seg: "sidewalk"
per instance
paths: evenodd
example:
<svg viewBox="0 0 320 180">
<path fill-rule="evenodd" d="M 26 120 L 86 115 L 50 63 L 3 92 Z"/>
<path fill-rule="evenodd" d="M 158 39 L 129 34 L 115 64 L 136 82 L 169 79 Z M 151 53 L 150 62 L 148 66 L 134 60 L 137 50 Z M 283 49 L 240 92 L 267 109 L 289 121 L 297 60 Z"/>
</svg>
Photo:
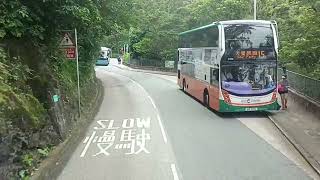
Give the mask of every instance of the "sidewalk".
<svg viewBox="0 0 320 180">
<path fill-rule="evenodd" d="M 320 175 L 320 117 L 318 117 L 312 113 L 309 113 L 306 109 L 305 105 L 300 102 L 295 102 L 289 95 L 288 104 L 288 110 L 282 110 L 278 112 L 272 112 L 269 117 L 274 123 L 283 133 L 294 146 L 298 149 L 301 154 L 310 164 Z"/>
</svg>

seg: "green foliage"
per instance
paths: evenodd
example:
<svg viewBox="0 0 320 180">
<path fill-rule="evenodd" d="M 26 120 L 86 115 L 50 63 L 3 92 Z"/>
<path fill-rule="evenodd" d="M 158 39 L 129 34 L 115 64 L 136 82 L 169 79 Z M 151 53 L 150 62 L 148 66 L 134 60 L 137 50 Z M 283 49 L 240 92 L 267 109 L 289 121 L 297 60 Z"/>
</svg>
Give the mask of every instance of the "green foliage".
<svg viewBox="0 0 320 180">
<path fill-rule="evenodd" d="M 132 20 L 130 24 L 131 28 L 124 28 L 117 25 L 112 35 L 107 37 L 104 42 L 112 47 L 119 49 L 125 44 L 129 44 L 134 58 L 139 57 L 161 61 L 176 58 L 177 40 L 177 33 L 217 21 L 239 19 L 253 19 L 253 5 L 251 1 L 239 0 L 178 0 L 174 1 L 164 0 L 135 0 L 131 10 Z M 281 44 L 280 57 L 281 62 L 291 70 L 296 70 L 309 76 L 320 78 L 319 74 L 320 40 L 320 2 L 316 0 L 309 0 L 305 1 L 299 0 L 260 0 L 258 3 L 258 19 L 271 20 L 277 20 L 279 27 Z"/>
<path fill-rule="evenodd" d="M 42 149 L 41 148 L 37 149 L 38 153 L 42 156 L 40 157 L 47 157 L 48 156 L 50 151 L 51 151 L 51 148 L 50 147 L 46 147 Z"/>
<path fill-rule="evenodd" d="M 144 38 L 139 42 L 133 45 L 133 49 L 136 53 L 141 54 L 142 58 L 143 56 L 148 57 L 149 57 L 149 58 L 153 56 L 153 52 L 155 52 L 153 48 L 152 47 L 153 44 L 152 44 L 154 41 L 153 42 L 151 38 L 144 37 L 146 38 Z"/>
<path fill-rule="evenodd" d="M 157 1 L 151 0 L 135 0 L 131 15 L 136 16 L 129 29 L 124 29 L 118 28 L 115 33 L 107 38 L 110 41 L 114 40 L 120 43 L 116 48 L 121 48 L 125 44 L 130 44 L 130 49 L 134 58 L 136 57 L 140 57 L 162 61 L 176 59 L 176 53 L 178 37 L 177 34 L 188 29 L 202 25 L 208 24 L 214 21 L 230 19 L 240 19 L 248 16 L 248 12 L 251 10 L 248 2 L 239 0 L 228 0 L 224 1 L 212 0 L 187 1 L 183 0 L 172 1 L 164 0 Z M 229 9 L 233 9 L 233 11 L 228 11 Z"/>
<path fill-rule="evenodd" d="M 32 173 L 37 165 L 38 165 L 40 159 L 42 159 L 48 156 L 50 151 L 52 150 L 51 146 L 47 146 L 43 148 L 37 148 L 39 149 L 29 151 L 21 156 L 22 169 L 18 172 L 18 175 L 20 179 L 28 180 L 32 174 Z"/>
<path fill-rule="evenodd" d="M 65 59 L 59 47 L 59 43 L 63 34 L 60 30 L 72 30 L 77 29 L 78 36 L 80 79 L 80 85 L 86 93 L 88 86 L 94 84 L 95 80 L 94 64 L 100 49 L 101 43 L 105 36 L 110 35 L 112 31 L 118 27 L 125 28 L 132 17 L 130 11 L 132 7 L 132 0 L 124 2 L 119 0 L 97 0 L 99 1 L 85 0 L 81 1 L 77 0 L 44 0 L 36 1 L 14 0 L 2 0 L 0 3 L 0 44 L 4 49 L 0 48 L 0 136 L 10 136 L 12 132 L 16 133 L 19 138 L 25 139 L 27 144 L 29 140 L 25 137 L 55 125 L 56 113 L 61 113 L 68 112 L 66 126 L 71 126 L 77 113 L 75 108 L 77 101 L 75 89 L 77 85 L 76 66 L 76 62 Z M 14 172 L 23 179 L 29 176 L 31 171 L 28 167 L 33 163 L 32 156 L 25 155 L 21 162 L 25 167 L 26 171 Z M 51 101 L 51 94 L 59 92 L 61 96 L 61 108 L 63 112 L 56 112 Z M 45 157 L 48 153 L 48 149 L 44 148 L 38 150 L 39 156 Z M 13 154 L 17 151 L 22 152 L 29 151 L 26 149 L 20 149 L 19 142 L 17 142 L 17 149 Z M 11 146 L 15 146 L 16 141 Z M 67 130 L 72 127 L 66 127 Z"/>
<path fill-rule="evenodd" d="M 37 129 L 41 128 L 41 125 L 43 125 L 44 115 L 45 111 L 43 107 L 35 97 L 29 94 L 21 94 L 18 96 L 13 98 L 17 99 L 16 100 L 15 104 L 16 106 L 15 112 L 17 116 L 22 118 L 22 120 L 26 120 L 25 119 L 29 121 L 28 125 L 30 125 L 29 129 Z M 23 128 L 29 128 L 27 127 L 20 127 Z"/>
<path fill-rule="evenodd" d="M 37 164 L 36 159 L 36 157 L 30 152 L 25 154 L 21 157 L 21 160 L 23 169 L 21 169 L 18 173 L 19 178 L 23 180 L 29 180 L 35 165 Z"/>
<path fill-rule="evenodd" d="M 49 108 L 50 100 L 47 96 L 47 90 L 60 88 L 68 102 L 75 98 L 74 90 L 76 85 L 76 69 L 75 62 L 65 60 L 60 51 L 58 45 L 61 38 L 61 30 L 78 28 L 78 36 L 81 79 L 81 86 L 95 79 L 94 69 L 94 62 L 98 54 L 103 37 L 117 27 L 127 24 L 130 18 L 129 11 L 131 5 L 131 1 L 123 2 L 119 0 L 112 1 L 108 0 L 96 1 L 87 0 L 85 1 L 71 0 L 53 1 L 37 1 L 37 2 L 18 0 L 5 0 L 0 2 L 0 42 L 6 44 L 10 52 L 10 58 L 6 57 L 7 52 L 0 50 L 0 104 L 1 106 L 0 111 L 1 115 L 5 114 L 5 118 L 0 120 L 1 125 L 5 124 L 5 119 L 18 125 L 20 121 L 27 121 L 27 125 L 23 124 L 21 128 L 26 129 L 40 128 L 45 119 L 46 109 L 44 109 L 42 104 Z"/>
<path fill-rule="evenodd" d="M 28 174 L 28 171 L 24 169 L 22 170 L 20 170 L 19 173 L 19 178 L 23 180 L 29 180 L 30 178 Z"/>
<path fill-rule="evenodd" d="M 43 39 L 44 37 L 43 35 L 44 27 L 37 24 L 36 22 L 39 22 L 40 19 L 33 13 L 32 8 L 29 7 L 25 4 L 20 1 L 16 0 L 5 0 L 0 2 L 0 7 L 2 10 L 0 14 L 0 26 L 3 27 L 0 32 L 0 38 L 11 38 L 15 37 L 20 38 L 24 36 L 32 36 L 35 38 Z M 27 27 L 26 24 L 30 24 Z"/>
<path fill-rule="evenodd" d="M 129 62 L 130 57 L 130 53 L 125 53 L 123 57 L 124 62 L 127 63 Z"/>
<path fill-rule="evenodd" d="M 32 166 L 34 162 L 34 158 L 33 158 L 32 154 L 24 154 L 26 155 L 22 156 L 22 161 L 24 166 L 27 168 Z"/>
<path fill-rule="evenodd" d="M 7 125 L 12 123 L 20 126 L 22 121 L 27 122 L 25 127 L 21 127 L 21 128 L 25 130 L 29 128 L 30 130 L 39 129 L 44 122 L 45 118 L 44 119 L 45 110 L 39 101 L 32 95 L 29 87 L 25 85 L 28 78 L 30 74 L 30 70 L 22 65 L 17 59 L 15 63 L 9 63 L 8 59 L 4 53 L 3 49 L 0 49 L 0 80 L 1 78 L 0 87 L 0 113 L 1 117 L 0 120 L 0 124 L 3 125 L 0 129 L 0 134 L 4 132 Z"/>
<path fill-rule="evenodd" d="M 281 44 L 280 59 L 284 65 L 285 65 L 291 70 L 298 72 L 320 79 L 319 73 L 320 55 L 320 48 L 319 44 L 320 40 L 320 12 L 316 1 L 305 1 L 297 0 L 291 1 L 285 0 L 275 1 L 277 0 L 267 1 L 266 0 L 261 2 L 260 15 L 261 18 L 269 19 L 270 18 L 277 20 L 279 27 Z"/>
<path fill-rule="evenodd" d="M 250 3 L 249 1 L 237 0 L 226 0 L 222 1 L 214 0 L 200 0 L 193 3 L 192 3 L 187 6 L 186 9 L 189 13 L 191 13 L 189 17 L 188 18 L 188 23 L 189 27 L 196 27 L 204 25 L 209 24 L 215 21 L 229 20 L 238 19 L 242 19 L 247 18 L 251 9 Z"/>
</svg>

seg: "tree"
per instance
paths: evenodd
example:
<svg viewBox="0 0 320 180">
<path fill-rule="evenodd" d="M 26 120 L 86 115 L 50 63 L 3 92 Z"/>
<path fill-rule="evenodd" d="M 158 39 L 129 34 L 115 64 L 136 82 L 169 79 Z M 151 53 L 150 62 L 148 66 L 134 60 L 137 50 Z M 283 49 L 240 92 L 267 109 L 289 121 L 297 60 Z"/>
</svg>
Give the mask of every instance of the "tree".
<svg viewBox="0 0 320 180">
<path fill-rule="evenodd" d="M 23 160 L 19 161 L 35 148 L 27 146 L 32 135 L 47 130 L 42 138 L 48 138 L 44 146 L 57 143 L 59 138 L 63 140 L 61 133 L 57 127 L 61 124 L 55 120 L 64 112 L 65 118 L 65 134 L 76 121 L 76 110 L 77 100 L 75 90 L 77 80 L 75 62 L 66 60 L 59 48 L 59 42 L 61 38 L 61 30 L 78 28 L 78 36 L 81 89 L 84 97 L 88 96 L 88 89 L 96 84 L 94 65 L 103 37 L 112 33 L 116 25 L 125 27 L 130 21 L 131 0 L 125 2 L 118 0 L 37 0 L 33 1 L 15 0 L 1 0 L 0 5 L 0 71 L 0 147 L 10 147 L 6 155 L 1 151 L 0 156 L 7 158 L 7 167 L 0 166 L 0 171 L 9 174 L 0 174 L 0 177 L 11 177 L 15 179 L 19 176 L 12 164 L 18 164 L 18 168 L 23 167 Z M 51 97 L 57 91 L 61 96 L 60 105 L 64 107 L 60 111 L 55 112 Z M 28 165 L 27 169 L 21 169 L 20 178 L 31 173 L 32 169 Z M 82 105 L 90 104 L 88 98 L 83 98 Z M 13 171 L 7 171 L 8 166 Z"/>
</svg>

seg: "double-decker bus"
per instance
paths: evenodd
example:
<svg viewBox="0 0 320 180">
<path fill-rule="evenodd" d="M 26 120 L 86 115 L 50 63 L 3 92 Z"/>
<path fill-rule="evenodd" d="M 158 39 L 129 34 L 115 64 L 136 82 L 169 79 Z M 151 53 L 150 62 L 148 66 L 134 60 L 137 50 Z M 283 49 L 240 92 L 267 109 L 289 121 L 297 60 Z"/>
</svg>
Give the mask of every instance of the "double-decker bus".
<svg viewBox="0 0 320 180">
<path fill-rule="evenodd" d="M 231 21 L 223 21 L 217 22 L 181 33 L 179 35 L 178 62 L 178 84 L 181 89 L 200 101 L 206 106 L 220 112 L 262 111 L 267 110 L 278 110 L 280 107 L 277 101 L 277 65 L 278 47 L 277 26 L 275 21 L 249 20 L 233 20 Z"/>
</svg>

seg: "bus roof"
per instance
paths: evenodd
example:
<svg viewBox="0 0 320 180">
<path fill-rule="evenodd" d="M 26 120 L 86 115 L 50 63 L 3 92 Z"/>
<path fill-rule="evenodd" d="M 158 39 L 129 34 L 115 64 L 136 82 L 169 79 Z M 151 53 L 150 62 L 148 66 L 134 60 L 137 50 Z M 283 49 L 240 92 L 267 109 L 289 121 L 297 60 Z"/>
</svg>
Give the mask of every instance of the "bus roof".
<svg viewBox="0 0 320 180">
<path fill-rule="evenodd" d="M 220 21 L 221 24 L 271 24 L 272 22 L 273 21 L 259 20 L 230 20 L 228 21 Z"/>
<path fill-rule="evenodd" d="M 214 22 L 214 23 L 208 25 L 202 26 L 197 28 L 182 32 L 183 33 L 179 33 L 179 35 L 181 35 L 196 31 L 203 29 L 204 29 L 214 26 L 218 25 L 219 23 Z"/>
<path fill-rule="evenodd" d="M 271 24 L 272 22 L 273 21 L 259 20 L 231 20 L 227 21 L 224 21 L 214 22 L 211 24 L 203 26 L 193 29 L 180 33 L 178 34 L 181 35 L 185 34 L 196 31 L 203 29 L 204 29 L 214 26 L 222 24 L 222 25 L 227 24 L 225 25 L 230 24 Z"/>
<path fill-rule="evenodd" d="M 101 51 L 107 51 L 112 49 L 105 47 L 101 47 Z"/>
</svg>

